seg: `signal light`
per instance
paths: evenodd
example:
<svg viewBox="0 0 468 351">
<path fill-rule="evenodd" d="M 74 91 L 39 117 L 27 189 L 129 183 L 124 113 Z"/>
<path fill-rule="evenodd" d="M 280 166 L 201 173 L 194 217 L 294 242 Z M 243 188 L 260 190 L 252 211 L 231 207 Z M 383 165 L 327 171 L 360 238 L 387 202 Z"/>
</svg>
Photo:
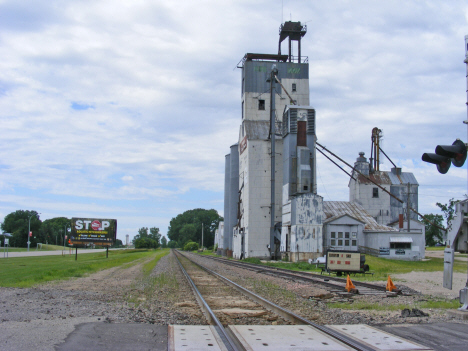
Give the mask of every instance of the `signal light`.
<svg viewBox="0 0 468 351">
<path fill-rule="evenodd" d="M 450 167 L 450 163 L 457 167 L 462 167 L 466 160 L 467 156 L 467 147 L 461 140 L 457 139 L 452 145 L 438 145 L 435 150 L 436 154 L 430 153 L 424 153 L 422 156 L 422 160 L 429 163 L 436 164 L 439 172 L 446 175 Z"/>
</svg>

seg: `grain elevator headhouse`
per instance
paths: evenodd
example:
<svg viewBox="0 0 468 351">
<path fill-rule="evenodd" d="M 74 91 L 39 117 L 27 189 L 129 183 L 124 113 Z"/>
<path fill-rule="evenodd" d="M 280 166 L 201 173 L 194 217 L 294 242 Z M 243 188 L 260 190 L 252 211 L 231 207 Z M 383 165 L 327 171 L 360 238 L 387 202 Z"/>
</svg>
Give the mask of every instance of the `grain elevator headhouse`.
<svg viewBox="0 0 468 351">
<path fill-rule="evenodd" d="M 306 33 L 306 27 L 299 22 L 285 22 L 280 28 L 280 33 L 278 54 L 265 54 L 247 53 L 238 65 L 242 73 L 241 124 L 239 130 L 239 137 L 226 158 L 225 193 L 225 215 L 223 240 L 218 243 L 220 253 L 237 258 L 256 257 L 270 259 L 287 255 L 291 260 L 313 258 L 322 253 L 322 198 L 316 194 L 315 163 L 315 111 L 309 104 L 309 73 L 308 58 L 301 55 L 301 39 Z M 288 38 L 288 55 L 281 54 L 281 44 Z M 297 44 L 297 56 L 293 55 L 295 41 Z"/>
</svg>

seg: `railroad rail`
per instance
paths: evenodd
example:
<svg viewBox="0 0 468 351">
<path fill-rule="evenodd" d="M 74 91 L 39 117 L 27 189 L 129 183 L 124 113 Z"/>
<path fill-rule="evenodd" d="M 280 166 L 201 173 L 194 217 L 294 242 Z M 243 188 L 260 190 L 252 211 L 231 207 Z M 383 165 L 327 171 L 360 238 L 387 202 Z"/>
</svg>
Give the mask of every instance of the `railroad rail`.
<svg viewBox="0 0 468 351">
<path fill-rule="evenodd" d="M 330 276 L 325 276 L 307 272 L 293 271 L 286 269 L 266 266 L 216 257 L 210 256 L 202 256 L 210 259 L 215 260 L 224 264 L 238 267 L 255 271 L 255 272 L 295 280 L 299 279 L 311 283 L 324 285 L 339 292 L 345 292 L 346 280 L 345 278 L 341 278 Z M 385 294 L 386 290 L 385 286 L 378 285 L 370 283 L 357 281 L 353 281 L 353 283 L 359 291 L 359 294 L 367 295 L 376 294 Z"/>
<path fill-rule="evenodd" d="M 334 339 L 356 350 L 367 351 L 375 350 L 368 345 L 355 340 L 340 332 L 331 328 L 319 325 L 308 320 L 254 293 L 235 283 L 223 276 L 195 262 L 188 257 L 177 250 L 173 250 L 178 261 L 181 269 L 192 287 L 205 315 L 210 325 L 214 325 L 220 339 L 225 343 L 225 347 L 229 350 L 244 350 L 240 342 L 230 333 L 225 330 L 222 324 L 216 316 L 185 269 L 180 261 L 179 257 L 183 257 L 204 271 L 211 275 L 216 277 L 227 285 L 237 290 L 266 309 L 275 313 L 291 323 L 298 325 L 306 325 L 316 329 Z"/>
</svg>

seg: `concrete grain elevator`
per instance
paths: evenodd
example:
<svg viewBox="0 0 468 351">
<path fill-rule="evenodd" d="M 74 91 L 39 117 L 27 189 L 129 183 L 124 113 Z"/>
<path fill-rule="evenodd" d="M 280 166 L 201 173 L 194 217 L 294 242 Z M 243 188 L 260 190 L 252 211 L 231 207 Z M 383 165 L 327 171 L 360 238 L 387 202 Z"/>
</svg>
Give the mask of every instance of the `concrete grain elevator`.
<svg viewBox="0 0 468 351">
<path fill-rule="evenodd" d="M 237 258 L 257 257 L 267 259 L 286 257 L 291 260 L 314 258 L 322 255 L 322 232 L 323 200 L 316 194 L 315 129 L 315 111 L 309 104 L 309 69 L 307 57 L 301 57 L 301 39 L 306 33 L 306 26 L 298 22 L 286 22 L 280 26 L 278 54 L 259 54 L 247 53 L 238 65 L 242 72 L 242 113 L 238 142 L 232 146 L 225 163 L 224 231 L 218 243 L 218 253 Z M 281 54 L 281 44 L 288 38 L 288 55 Z M 293 55 L 293 42 L 297 43 L 297 56 Z"/>
</svg>

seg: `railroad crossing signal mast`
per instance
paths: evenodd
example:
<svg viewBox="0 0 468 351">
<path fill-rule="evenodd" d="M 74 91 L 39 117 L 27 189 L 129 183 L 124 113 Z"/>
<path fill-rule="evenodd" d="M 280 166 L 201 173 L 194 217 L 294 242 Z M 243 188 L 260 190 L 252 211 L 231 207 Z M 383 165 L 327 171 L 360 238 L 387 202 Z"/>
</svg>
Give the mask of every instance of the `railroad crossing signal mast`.
<svg viewBox="0 0 468 351">
<path fill-rule="evenodd" d="M 457 203 L 453 219 L 449 223 L 446 235 L 446 247 L 444 251 L 444 274 L 443 285 L 445 288 L 452 289 L 453 271 L 454 253 L 456 246 L 460 247 L 460 240 L 463 241 L 462 245 L 468 252 L 468 200 L 464 200 Z M 451 164 L 457 167 L 462 167 L 466 161 L 468 145 L 459 139 L 456 139 L 452 145 L 438 145 L 435 150 L 435 153 L 424 153 L 421 160 L 437 165 L 438 171 L 442 174 L 447 174 Z M 458 310 L 468 312 L 468 276 L 465 287 L 459 291 L 459 299 L 463 306 Z M 465 37 L 465 58 L 464 63 L 466 64 L 467 72 L 466 76 L 467 80 L 467 109 L 468 107 L 468 34 Z M 468 125 L 468 119 L 462 122 Z"/>
</svg>

